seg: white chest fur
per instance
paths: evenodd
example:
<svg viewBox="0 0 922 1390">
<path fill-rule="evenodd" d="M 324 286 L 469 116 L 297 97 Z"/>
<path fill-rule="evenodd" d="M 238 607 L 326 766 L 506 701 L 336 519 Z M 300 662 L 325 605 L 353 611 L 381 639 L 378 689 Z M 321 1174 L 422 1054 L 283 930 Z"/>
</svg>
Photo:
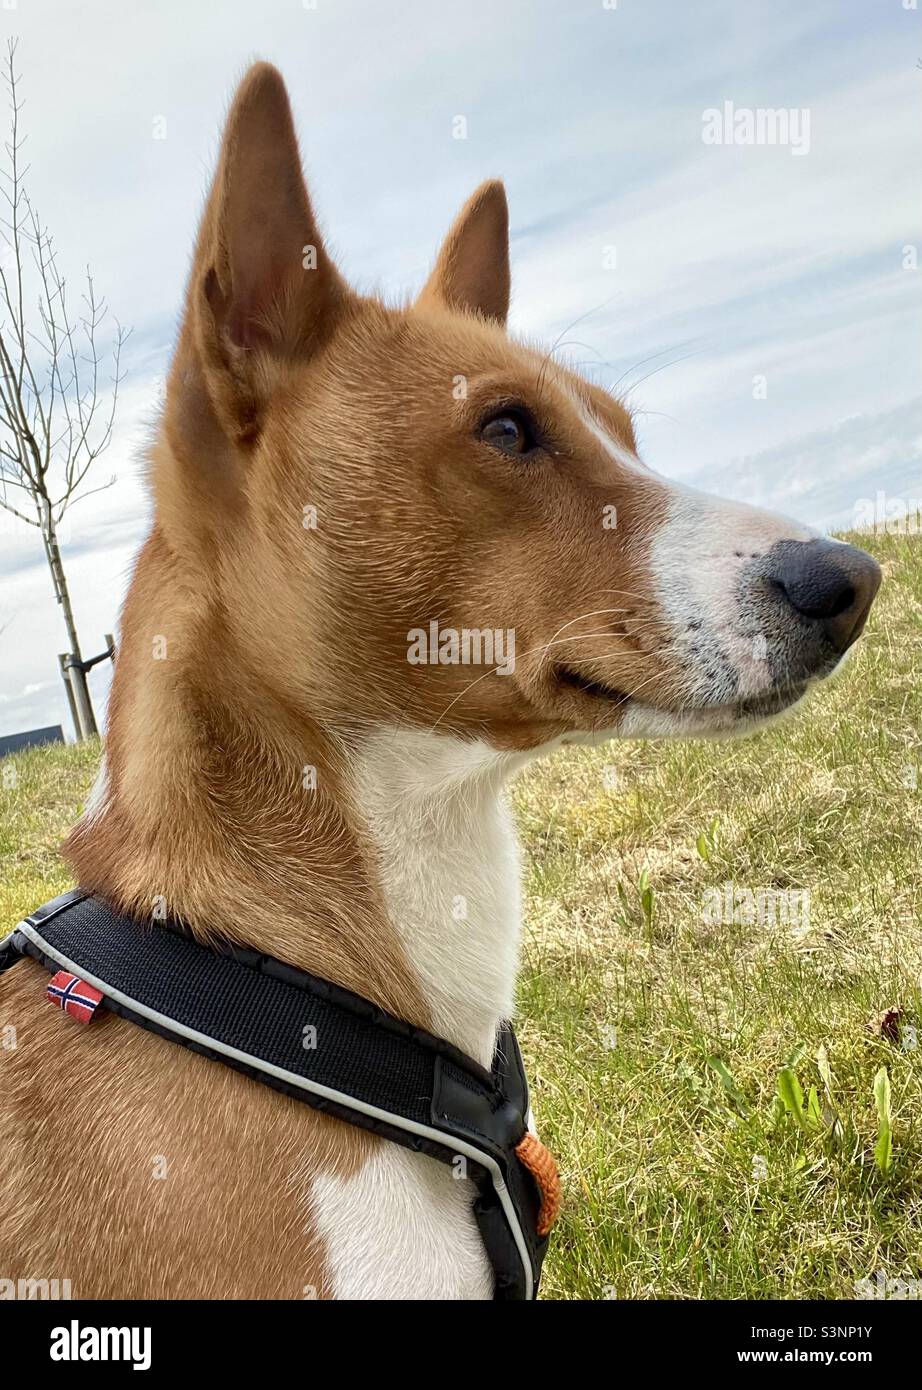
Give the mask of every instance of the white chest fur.
<svg viewBox="0 0 922 1390">
<path fill-rule="evenodd" d="M 504 784 L 519 758 L 499 753 L 484 744 L 421 732 L 395 730 L 378 733 L 366 742 L 354 766 L 355 795 L 377 853 L 379 873 L 390 915 L 430 1007 L 433 1030 L 489 1067 L 498 1022 L 511 1016 L 518 959 L 521 901 L 518 847 L 511 816 L 504 799 Z"/>
<path fill-rule="evenodd" d="M 353 764 L 354 794 L 377 854 L 379 872 L 389 912 L 431 1010 L 432 1030 L 489 1066 L 498 1023 L 512 1014 L 520 928 L 520 891 L 518 849 L 511 818 L 503 798 L 503 784 L 518 760 L 482 745 L 430 734 L 395 730 L 378 733 L 366 742 Z M 318 1178 L 312 1189 L 312 1209 L 325 1245 L 334 1293 L 338 1298 L 490 1298 L 493 1278 L 471 1210 L 473 1188 L 446 1165 L 385 1143 L 352 1179 Z"/>
</svg>

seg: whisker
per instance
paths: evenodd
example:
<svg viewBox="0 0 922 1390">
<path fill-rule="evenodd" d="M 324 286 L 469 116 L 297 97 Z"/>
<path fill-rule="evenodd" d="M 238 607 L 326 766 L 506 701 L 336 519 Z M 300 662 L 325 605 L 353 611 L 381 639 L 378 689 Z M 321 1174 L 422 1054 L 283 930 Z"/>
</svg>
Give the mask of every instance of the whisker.
<svg viewBox="0 0 922 1390">
<path fill-rule="evenodd" d="M 517 661 L 520 656 L 533 654 L 537 651 L 547 652 L 552 645 L 563 645 L 581 640 L 590 640 L 602 637 L 611 637 L 611 632 L 604 631 L 584 634 L 556 642 L 552 641 L 540 647 L 536 647 L 519 654 L 516 658 Z M 434 729 L 441 721 L 453 706 L 481 681 L 494 674 L 500 669 L 498 665 L 483 672 L 458 694 L 449 704 L 431 727 Z"/>
<path fill-rule="evenodd" d="M 634 391 L 644 382 L 663 371 L 671 367 L 702 353 L 705 349 L 701 349 L 690 353 L 685 354 L 652 370 L 636 381 L 631 383 L 627 389 L 626 395 Z"/>
<path fill-rule="evenodd" d="M 700 341 L 700 339 L 692 338 L 666 348 L 643 359 L 634 364 L 625 371 L 609 389 L 612 394 L 626 377 L 638 368 L 666 354 L 684 347 L 693 342 Z"/>
<path fill-rule="evenodd" d="M 575 327 L 600 309 L 606 307 L 616 296 L 616 292 L 607 298 L 583 313 L 565 327 L 554 341 L 546 354 L 537 376 L 537 389 L 540 389 L 543 379 L 545 369 L 550 363 L 553 354 L 560 344 Z"/>
</svg>

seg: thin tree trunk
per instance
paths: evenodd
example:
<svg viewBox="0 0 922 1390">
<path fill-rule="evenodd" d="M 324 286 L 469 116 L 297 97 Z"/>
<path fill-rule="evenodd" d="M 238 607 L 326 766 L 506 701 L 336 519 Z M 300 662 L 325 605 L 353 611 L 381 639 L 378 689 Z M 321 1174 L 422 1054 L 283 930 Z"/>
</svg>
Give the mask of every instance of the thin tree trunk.
<svg viewBox="0 0 922 1390">
<path fill-rule="evenodd" d="M 82 655 L 70 598 L 69 589 L 60 553 L 52 509 L 46 497 L 39 500 L 43 542 L 57 602 L 61 607 L 70 647 L 68 668 L 63 674 L 70 683 L 70 701 L 75 720 L 78 739 L 99 733 L 86 676 L 78 663 L 82 662 Z"/>
<path fill-rule="evenodd" d="M 46 555 L 50 569 L 57 602 L 61 607 L 72 656 L 78 661 L 82 660 L 82 656 L 66 578 L 60 553 L 55 527 L 53 523 L 47 528 L 43 525 L 43 536 Z"/>
</svg>

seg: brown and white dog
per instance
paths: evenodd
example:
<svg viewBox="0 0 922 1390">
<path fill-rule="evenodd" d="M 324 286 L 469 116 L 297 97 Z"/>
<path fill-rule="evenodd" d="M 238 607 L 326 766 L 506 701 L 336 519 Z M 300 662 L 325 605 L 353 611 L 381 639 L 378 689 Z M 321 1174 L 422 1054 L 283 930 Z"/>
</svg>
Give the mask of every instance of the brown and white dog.
<svg viewBox="0 0 922 1390">
<path fill-rule="evenodd" d="M 629 412 L 610 395 L 505 334 L 509 284 L 506 201 L 499 182 L 480 186 L 458 218 L 416 303 L 397 309 L 351 291 L 324 250 L 306 193 L 286 91 L 274 68 L 255 65 L 234 100 L 197 246 L 163 417 L 149 463 L 156 514 L 126 601 L 101 779 L 65 850 L 81 883 L 143 918 L 160 902 L 206 939 L 219 934 L 342 984 L 489 1063 L 498 1024 L 512 1012 L 521 914 L 517 847 L 502 789 L 528 758 L 571 740 L 742 733 L 790 706 L 836 665 L 862 628 L 880 578 L 873 560 L 782 518 L 670 484 L 638 460 Z M 74 1297 L 208 1297 L 483 1298 L 493 1291 L 466 1184 L 440 1164 L 325 1117 L 114 1017 L 82 1029 L 44 1004 L 45 973 L 30 960 L 3 979 L 4 1019 L 17 1023 L 18 1047 L 4 1059 L 0 1127 L 0 1276 L 70 1278 Z M 503 669 L 408 659 L 408 633 L 437 629 L 515 634 L 515 660 Z"/>
</svg>

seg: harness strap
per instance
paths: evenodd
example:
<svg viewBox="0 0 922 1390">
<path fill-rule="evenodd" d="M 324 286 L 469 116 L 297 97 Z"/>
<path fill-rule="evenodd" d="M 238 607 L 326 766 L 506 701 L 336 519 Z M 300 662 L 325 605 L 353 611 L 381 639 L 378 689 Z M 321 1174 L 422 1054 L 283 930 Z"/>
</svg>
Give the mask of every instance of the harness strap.
<svg viewBox="0 0 922 1390">
<path fill-rule="evenodd" d="M 491 1072 L 443 1040 L 397 1018 L 351 992 L 263 954 L 227 945 L 206 948 L 175 922 L 141 924 L 79 888 L 35 910 L 0 946 L 0 972 L 27 953 L 53 972 L 63 968 L 103 993 L 105 1008 L 158 1035 L 225 1064 L 303 1103 L 450 1165 L 475 1184 L 474 1213 L 494 1272 L 496 1299 L 534 1299 L 548 1240 L 551 1180 L 527 1132 L 528 1089 L 520 1052 L 511 1026 L 500 1030 Z"/>
</svg>

